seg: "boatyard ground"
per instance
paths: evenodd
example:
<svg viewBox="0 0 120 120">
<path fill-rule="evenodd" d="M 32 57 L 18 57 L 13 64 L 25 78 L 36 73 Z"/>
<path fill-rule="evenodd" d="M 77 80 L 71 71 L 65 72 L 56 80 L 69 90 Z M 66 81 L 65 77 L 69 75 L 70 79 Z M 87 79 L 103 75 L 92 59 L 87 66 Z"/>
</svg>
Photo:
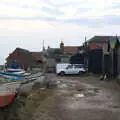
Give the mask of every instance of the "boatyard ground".
<svg viewBox="0 0 120 120">
<path fill-rule="evenodd" d="M 26 94 L 17 97 L 11 105 L 3 109 L 0 109 L 0 120 L 52 120 L 120 120 L 120 87 L 116 82 L 115 80 L 107 81 L 100 81 L 100 77 L 98 76 L 92 75 L 70 76 L 66 76 L 62 77 L 58 76 L 55 74 L 46 74 L 46 78 L 49 82 L 44 86 L 38 87 L 40 86 L 35 85 L 30 93 L 26 95 Z"/>
</svg>

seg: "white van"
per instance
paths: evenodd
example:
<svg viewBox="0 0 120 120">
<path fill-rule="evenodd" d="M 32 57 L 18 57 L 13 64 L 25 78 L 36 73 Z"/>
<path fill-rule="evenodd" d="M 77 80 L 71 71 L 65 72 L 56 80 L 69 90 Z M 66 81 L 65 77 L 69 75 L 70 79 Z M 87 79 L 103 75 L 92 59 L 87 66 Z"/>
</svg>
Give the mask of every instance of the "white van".
<svg viewBox="0 0 120 120">
<path fill-rule="evenodd" d="M 87 72 L 86 71 L 83 64 L 75 64 L 63 63 L 59 63 L 61 64 L 57 64 L 56 67 L 56 72 L 58 75 L 62 75 L 62 76 L 66 74 L 79 74 Z"/>
</svg>

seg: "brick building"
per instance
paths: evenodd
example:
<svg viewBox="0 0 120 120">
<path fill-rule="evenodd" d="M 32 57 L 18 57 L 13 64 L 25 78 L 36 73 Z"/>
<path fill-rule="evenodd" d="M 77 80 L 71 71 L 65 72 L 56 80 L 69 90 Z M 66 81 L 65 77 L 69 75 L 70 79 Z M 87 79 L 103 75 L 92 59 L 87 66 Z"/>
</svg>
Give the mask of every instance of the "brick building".
<svg viewBox="0 0 120 120">
<path fill-rule="evenodd" d="M 31 52 L 27 50 L 21 48 L 17 48 L 10 54 L 9 55 L 6 59 L 7 68 L 8 67 L 10 67 L 13 61 L 16 61 L 17 65 L 21 68 L 26 70 L 27 69 L 32 67 L 33 66 L 38 65 L 43 63 L 43 57 L 41 52 Z"/>
</svg>

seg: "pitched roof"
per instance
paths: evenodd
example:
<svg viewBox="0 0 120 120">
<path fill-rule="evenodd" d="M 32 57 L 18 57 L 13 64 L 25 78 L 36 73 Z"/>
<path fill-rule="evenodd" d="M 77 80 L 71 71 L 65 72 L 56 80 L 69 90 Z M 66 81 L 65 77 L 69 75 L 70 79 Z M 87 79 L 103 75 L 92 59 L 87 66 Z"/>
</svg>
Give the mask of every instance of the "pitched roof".
<svg viewBox="0 0 120 120">
<path fill-rule="evenodd" d="M 95 36 L 93 37 L 87 41 L 90 43 L 93 42 L 108 42 L 110 36 Z"/>
<path fill-rule="evenodd" d="M 72 54 L 75 54 L 80 46 L 64 46 L 64 52 Z"/>
<path fill-rule="evenodd" d="M 27 50 L 22 48 L 17 48 L 10 54 L 9 55 L 6 59 L 12 58 L 11 57 L 15 54 L 13 53 L 18 53 L 19 54 L 20 53 L 25 54 L 26 57 L 31 60 L 34 60 L 34 58 L 31 54 L 30 51 Z"/>
<path fill-rule="evenodd" d="M 17 50 L 27 53 L 30 51 L 22 48 L 17 47 L 19 48 L 14 49 Z"/>
<path fill-rule="evenodd" d="M 48 58 L 52 58 L 56 56 L 56 55 L 60 55 L 64 53 L 63 52 L 61 48 L 48 48 L 46 52 L 46 54 Z"/>
<path fill-rule="evenodd" d="M 43 57 L 42 52 L 31 52 L 32 56 L 35 57 L 36 61 L 37 60 L 43 61 Z"/>
<path fill-rule="evenodd" d="M 89 42 L 87 43 L 96 42 L 106 42 L 110 41 L 110 42 L 114 40 L 115 42 L 116 38 L 116 37 L 119 38 L 120 38 L 120 36 L 94 36 L 95 37 L 93 37 L 87 41 Z"/>
<path fill-rule="evenodd" d="M 101 45 L 105 43 L 106 43 L 111 47 L 109 48 L 114 48 L 117 46 L 115 45 L 119 43 L 116 42 L 119 42 L 120 44 L 120 36 L 95 36 L 93 37 L 87 41 L 87 44 L 91 46 L 91 48 L 94 48 L 92 49 L 97 48 L 101 48 L 101 46 L 97 44 L 101 44 Z M 102 47 L 103 47 L 103 46 L 102 45 Z"/>
</svg>

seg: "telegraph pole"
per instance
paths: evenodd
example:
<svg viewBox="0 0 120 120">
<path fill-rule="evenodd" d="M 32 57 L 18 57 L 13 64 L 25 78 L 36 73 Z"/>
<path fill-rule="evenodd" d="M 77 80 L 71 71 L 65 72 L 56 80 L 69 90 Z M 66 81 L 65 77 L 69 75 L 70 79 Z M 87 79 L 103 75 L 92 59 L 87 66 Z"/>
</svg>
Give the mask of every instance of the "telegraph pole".
<svg viewBox="0 0 120 120">
<path fill-rule="evenodd" d="M 44 43 L 44 39 L 43 42 L 43 53 L 45 50 Z"/>
<path fill-rule="evenodd" d="M 87 48 L 87 44 L 86 35 L 85 37 L 84 50 L 85 54 L 84 57 L 84 61 L 85 69 L 88 65 L 88 55 L 87 51 L 88 53 Z"/>
</svg>

